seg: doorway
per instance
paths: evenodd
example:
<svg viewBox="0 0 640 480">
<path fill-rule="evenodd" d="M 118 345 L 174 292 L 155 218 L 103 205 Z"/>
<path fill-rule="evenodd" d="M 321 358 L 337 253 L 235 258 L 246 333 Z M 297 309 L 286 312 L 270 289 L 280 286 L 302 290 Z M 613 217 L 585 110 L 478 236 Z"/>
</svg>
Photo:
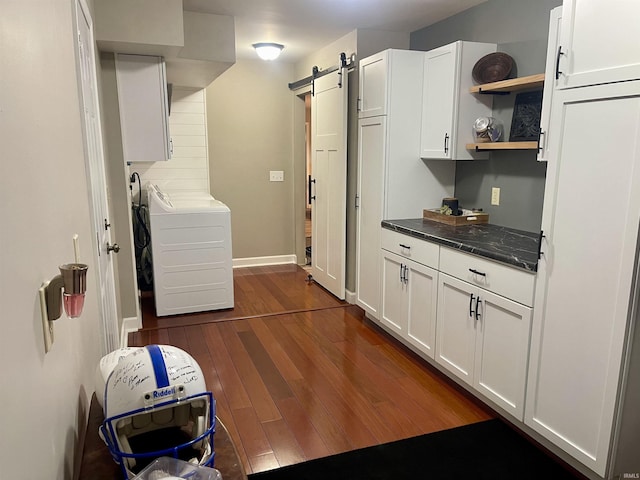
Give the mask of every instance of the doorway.
<svg viewBox="0 0 640 480">
<path fill-rule="evenodd" d="M 308 92 L 304 94 L 305 110 L 305 177 L 306 181 L 305 208 L 305 270 L 310 272 L 311 268 L 312 252 L 312 203 L 311 199 L 312 193 L 312 176 L 311 123 L 311 94 Z"/>
</svg>

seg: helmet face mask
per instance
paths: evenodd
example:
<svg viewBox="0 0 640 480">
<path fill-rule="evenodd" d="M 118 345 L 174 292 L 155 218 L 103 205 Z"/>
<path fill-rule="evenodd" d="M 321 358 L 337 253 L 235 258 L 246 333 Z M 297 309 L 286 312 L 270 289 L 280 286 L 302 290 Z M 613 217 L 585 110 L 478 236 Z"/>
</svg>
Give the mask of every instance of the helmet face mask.
<svg viewBox="0 0 640 480">
<path fill-rule="evenodd" d="M 170 456 L 196 464 L 212 467 L 214 458 L 213 445 L 213 436 L 215 432 L 215 402 L 211 393 L 207 391 L 201 369 L 191 356 L 176 347 L 161 345 L 151 345 L 136 350 L 119 361 L 106 381 L 103 400 L 105 419 L 100 429 L 100 435 L 107 445 L 114 459 L 121 467 L 126 478 L 130 478 L 155 459 L 162 456 Z"/>
</svg>

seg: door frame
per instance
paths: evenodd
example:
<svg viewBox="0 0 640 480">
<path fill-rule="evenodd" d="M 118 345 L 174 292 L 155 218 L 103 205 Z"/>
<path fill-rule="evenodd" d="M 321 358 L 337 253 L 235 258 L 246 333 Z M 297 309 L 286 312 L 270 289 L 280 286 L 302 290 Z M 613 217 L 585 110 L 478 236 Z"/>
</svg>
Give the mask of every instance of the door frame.
<svg viewBox="0 0 640 480">
<path fill-rule="evenodd" d="M 74 0 L 73 6 L 74 10 L 74 51 L 79 100 L 81 108 L 80 115 L 87 182 L 88 189 L 87 194 L 92 228 L 96 235 L 91 239 L 96 281 L 101 331 L 101 339 L 102 355 L 119 348 L 120 344 L 118 309 L 116 295 L 113 257 L 107 252 L 106 243 L 111 244 L 111 236 L 107 219 L 102 217 L 110 213 L 106 182 L 106 166 L 103 141 L 103 133 L 97 73 L 95 40 L 92 13 L 86 0 Z M 80 28 L 81 15 L 86 19 L 89 35 L 86 52 L 90 63 L 91 75 L 89 87 L 94 98 L 95 104 L 96 143 L 95 147 L 99 155 L 100 171 L 96 172 L 90 163 L 91 148 L 85 113 L 86 100 L 83 91 L 83 84 L 80 39 Z M 100 214 L 100 207 L 94 199 L 97 194 L 104 209 L 103 215 Z M 105 254 L 107 266 L 103 268 L 102 261 Z M 100 227 L 104 223 L 104 233 Z M 96 185 L 99 185 L 99 190 L 95 191 Z"/>
</svg>

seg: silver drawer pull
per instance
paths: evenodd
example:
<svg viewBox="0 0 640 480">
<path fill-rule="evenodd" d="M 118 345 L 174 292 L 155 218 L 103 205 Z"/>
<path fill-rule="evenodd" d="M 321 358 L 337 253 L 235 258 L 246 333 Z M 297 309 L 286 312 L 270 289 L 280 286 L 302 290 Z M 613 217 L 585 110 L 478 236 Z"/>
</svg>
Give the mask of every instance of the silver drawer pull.
<svg viewBox="0 0 640 480">
<path fill-rule="evenodd" d="M 486 277 L 486 273 L 481 272 L 470 268 L 469 270 L 471 273 L 485 277 Z"/>
<path fill-rule="evenodd" d="M 411 247 L 412 246 L 408 246 L 403 244 L 399 244 L 400 247 L 405 249 L 409 249 L 410 251 Z"/>
</svg>

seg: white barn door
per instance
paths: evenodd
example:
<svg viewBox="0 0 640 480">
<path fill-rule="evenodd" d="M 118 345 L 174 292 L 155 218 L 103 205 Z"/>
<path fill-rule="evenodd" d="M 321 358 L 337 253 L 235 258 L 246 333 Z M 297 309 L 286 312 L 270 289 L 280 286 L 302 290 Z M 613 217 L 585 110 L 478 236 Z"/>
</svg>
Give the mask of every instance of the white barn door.
<svg viewBox="0 0 640 480">
<path fill-rule="evenodd" d="M 312 261 L 312 274 L 315 281 L 340 299 L 345 299 L 346 231 L 346 178 L 347 168 L 346 157 L 348 90 L 346 69 L 340 69 L 315 80 L 311 109 L 312 121 L 312 170 L 314 178 L 312 197 L 312 236 L 313 240 Z"/>
<path fill-rule="evenodd" d="M 99 308 L 103 327 L 102 338 L 103 354 L 113 351 L 119 347 L 118 321 L 113 262 L 113 254 L 108 248 L 111 244 L 111 239 L 108 216 L 108 208 L 100 112 L 99 108 L 93 31 L 90 13 L 84 0 L 76 0 L 76 23 L 78 47 L 77 51 L 81 93 L 82 116 L 85 141 L 85 160 L 90 191 L 89 195 L 94 236 L 92 243 L 94 247 L 97 271 L 95 273 L 99 287 Z"/>
</svg>

